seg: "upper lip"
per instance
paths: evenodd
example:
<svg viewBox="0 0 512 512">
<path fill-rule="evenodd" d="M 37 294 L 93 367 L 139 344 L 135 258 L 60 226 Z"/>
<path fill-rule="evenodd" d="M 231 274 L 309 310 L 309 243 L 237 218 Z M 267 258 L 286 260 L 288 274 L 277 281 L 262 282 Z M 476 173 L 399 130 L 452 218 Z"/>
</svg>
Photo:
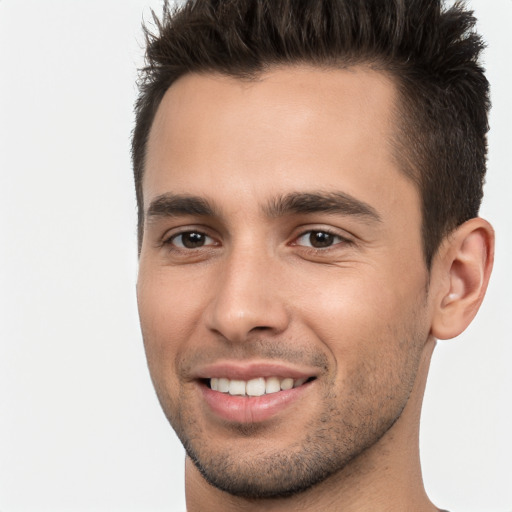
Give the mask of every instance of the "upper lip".
<svg viewBox="0 0 512 512">
<path fill-rule="evenodd" d="M 318 373 L 318 368 L 306 367 L 300 367 L 286 363 L 271 361 L 273 362 L 239 361 L 226 360 L 202 365 L 196 368 L 192 375 L 194 379 L 223 378 L 243 380 L 249 380 L 262 377 L 264 378 L 273 377 L 298 379 L 305 378 L 316 377 Z"/>
</svg>

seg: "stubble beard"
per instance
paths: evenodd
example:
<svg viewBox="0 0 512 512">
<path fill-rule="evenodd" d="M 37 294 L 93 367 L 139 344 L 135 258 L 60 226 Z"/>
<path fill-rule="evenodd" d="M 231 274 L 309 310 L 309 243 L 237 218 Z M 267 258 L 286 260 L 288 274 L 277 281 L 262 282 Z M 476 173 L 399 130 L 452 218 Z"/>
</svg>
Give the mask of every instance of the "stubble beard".
<svg viewBox="0 0 512 512">
<path fill-rule="evenodd" d="M 357 375 L 346 376 L 352 381 L 353 391 L 348 397 L 337 398 L 331 385 L 327 385 L 322 400 L 322 413 L 308 422 L 301 431 L 300 437 L 280 449 L 273 448 L 272 430 L 260 425 L 240 425 L 232 427 L 233 439 L 246 440 L 248 448 L 245 452 L 233 446 L 218 449 L 191 416 L 180 413 L 177 417 L 169 419 L 190 458 L 205 480 L 213 486 L 232 495 L 248 499 L 267 499 L 284 498 L 301 493 L 342 471 L 346 477 L 357 465 L 352 463 L 380 440 L 399 418 L 409 398 L 418 366 L 410 360 L 405 382 L 387 382 L 384 387 L 393 392 L 383 395 L 379 403 L 367 403 L 375 394 L 375 389 L 368 389 L 369 385 L 365 376 L 376 368 L 359 368 Z M 257 437 L 260 446 L 268 440 L 266 449 L 250 449 L 251 443 Z"/>
<path fill-rule="evenodd" d="M 215 452 L 197 438 L 193 439 L 176 430 L 184 446 L 187 454 L 206 481 L 211 485 L 232 495 L 248 499 L 269 499 L 284 498 L 304 492 L 346 468 L 369 447 L 375 444 L 391 427 L 400 415 L 401 409 L 396 417 L 380 419 L 380 425 L 360 425 L 357 429 L 351 424 L 345 424 L 339 411 L 333 415 L 328 414 L 309 424 L 304 429 L 307 433 L 299 440 L 287 445 L 284 449 L 270 453 L 252 453 L 246 456 L 238 451 Z M 240 436 L 251 436 L 246 427 L 241 426 L 236 433 Z M 269 444 L 273 443 L 270 437 Z"/>
<path fill-rule="evenodd" d="M 161 389 L 154 380 L 155 388 L 164 411 L 194 465 L 209 484 L 232 495 L 248 499 L 284 498 L 301 493 L 343 471 L 343 478 L 348 477 L 355 471 L 360 472 L 362 455 L 376 445 L 401 416 L 414 386 L 428 333 L 420 329 L 412 314 L 408 327 L 402 326 L 397 333 L 389 326 L 388 335 L 395 343 L 361 362 L 345 374 L 342 383 L 335 386 L 335 376 L 330 374 L 326 355 L 318 352 L 311 355 L 309 362 L 326 371 L 313 385 L 321 386 L 321 399 L 314 407 L 318 414 L 305 423 L 294 440 L 275 446 L 275 428 L 264 424 L 232 425 L 230 433 L 234 441 L 216 444 L 189 405 L 189 398 L 183 388 L 172 399 L 164 385 Z M 298 346 L 287 354 L 289 345 L 269 344 L 262 342 L 260 348 L 266 346 L 260 353 L 270 358 L 274 356 L 283 360 L 304 359 L 304 352 Z M 386 347 L 386 340 L 375 340 L 376 345 Z M 251 347 L 259 347 L 253 340 Z M 413 311 L 420 314 L 421 308 Z"/>
</svg>

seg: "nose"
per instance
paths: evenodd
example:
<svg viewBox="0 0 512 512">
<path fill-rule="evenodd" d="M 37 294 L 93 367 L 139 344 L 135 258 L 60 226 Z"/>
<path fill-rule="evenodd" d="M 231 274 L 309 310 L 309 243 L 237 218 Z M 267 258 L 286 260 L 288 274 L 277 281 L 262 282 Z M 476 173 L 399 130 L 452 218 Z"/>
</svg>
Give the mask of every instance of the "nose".
<svg viewBox="0 0 512 512">
<path fill-rule="evenodd" d="M 270 335 L 282 333 L 288 327 L 289 317 L 283 295 L 282 274 L 279 270 L 279 264 L 270 256 L 247 248 L 246 250 L 234 251 L 221 263 L 215 287 L 211 292 L 212 298 L 205 312 L 207 328 L 217 333 L 230 342 L 242 342 L 255 333 Z"/>
</svg>

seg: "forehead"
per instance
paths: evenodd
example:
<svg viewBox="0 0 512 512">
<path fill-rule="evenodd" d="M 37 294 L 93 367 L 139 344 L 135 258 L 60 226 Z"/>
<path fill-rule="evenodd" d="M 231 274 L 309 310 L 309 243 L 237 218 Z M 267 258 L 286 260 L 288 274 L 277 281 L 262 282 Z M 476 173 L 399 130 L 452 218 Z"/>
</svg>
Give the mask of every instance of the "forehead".
<svg viewBox="0 0 512 512">
<path fill-rule="evenodd" d="M 304 190 L 337 189 L 368 202 L 372 197 L 395 201 L 408 185 L 407 194 L 416 200 L 416 192 L 410 183 L 395 186 L 405 178 L 399 171 L 392 149 L 396 89 L 391 79 L 385 74 L 362 66 L 343 69 L 322 69 L 306 66 L 275 68 L 251 81 L 213 74 L 186 74 L 168 89 L 158 110 L 150 133 L 143 186 L 145 207 L 160 194 L 170 192 L 207 196 L 215 193 L 221 203 L 233 202 L 232 193 L 265 203 L 271 193 L 283 194 Z M 219 191 L 221 187 L 227 192 L 224 197 Z"/>
</svg>

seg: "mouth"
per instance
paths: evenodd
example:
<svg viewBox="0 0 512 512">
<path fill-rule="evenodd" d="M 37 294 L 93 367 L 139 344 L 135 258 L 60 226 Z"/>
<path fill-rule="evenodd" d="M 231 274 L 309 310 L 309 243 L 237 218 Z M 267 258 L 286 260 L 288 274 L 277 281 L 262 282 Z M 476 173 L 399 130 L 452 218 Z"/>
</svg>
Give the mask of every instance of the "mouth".
<svg viewBox="0 0 512 512">
<path fill-rule="evenodd" d="M 318 376 L 305 373 L 288 368 L 260 365 L 245 367 L 226 365 L 218 365 L 208 370 L 203 369 L 202 374 L 197 381 L 206 407 L 208 417 L 215 421 L 219 420 L 225 424 L 252 424 L 264 422 L 279 418 L 289 418 L 310 396 Z"/>
<path fill-rule="evenodd" d="M 191 376 L 197 387 L 207 420 L 224 425 L 261 423 L 303 415 L 302 407 L 314 407 L 317 384 L 320 374 L 318 366 L 296 365 L 285 362 L 257 360 L 248 361 L 232 360 L 218 360 L 198 367 Z"/>
<path fill-rule="evenodd" d="M 233 396 L 252 397 L 259 397 L 293 389 L 315 380 L 316 377 L 304 377 L 295 379 L 290 377 L 282 378 L 275 376 L 270 377 L 258 377 L 248 380 L 234 379 L 230 379 L 226 377 L 215 377 L 203 379 L 204 384 L 214 391 Z"/>
</svg>

